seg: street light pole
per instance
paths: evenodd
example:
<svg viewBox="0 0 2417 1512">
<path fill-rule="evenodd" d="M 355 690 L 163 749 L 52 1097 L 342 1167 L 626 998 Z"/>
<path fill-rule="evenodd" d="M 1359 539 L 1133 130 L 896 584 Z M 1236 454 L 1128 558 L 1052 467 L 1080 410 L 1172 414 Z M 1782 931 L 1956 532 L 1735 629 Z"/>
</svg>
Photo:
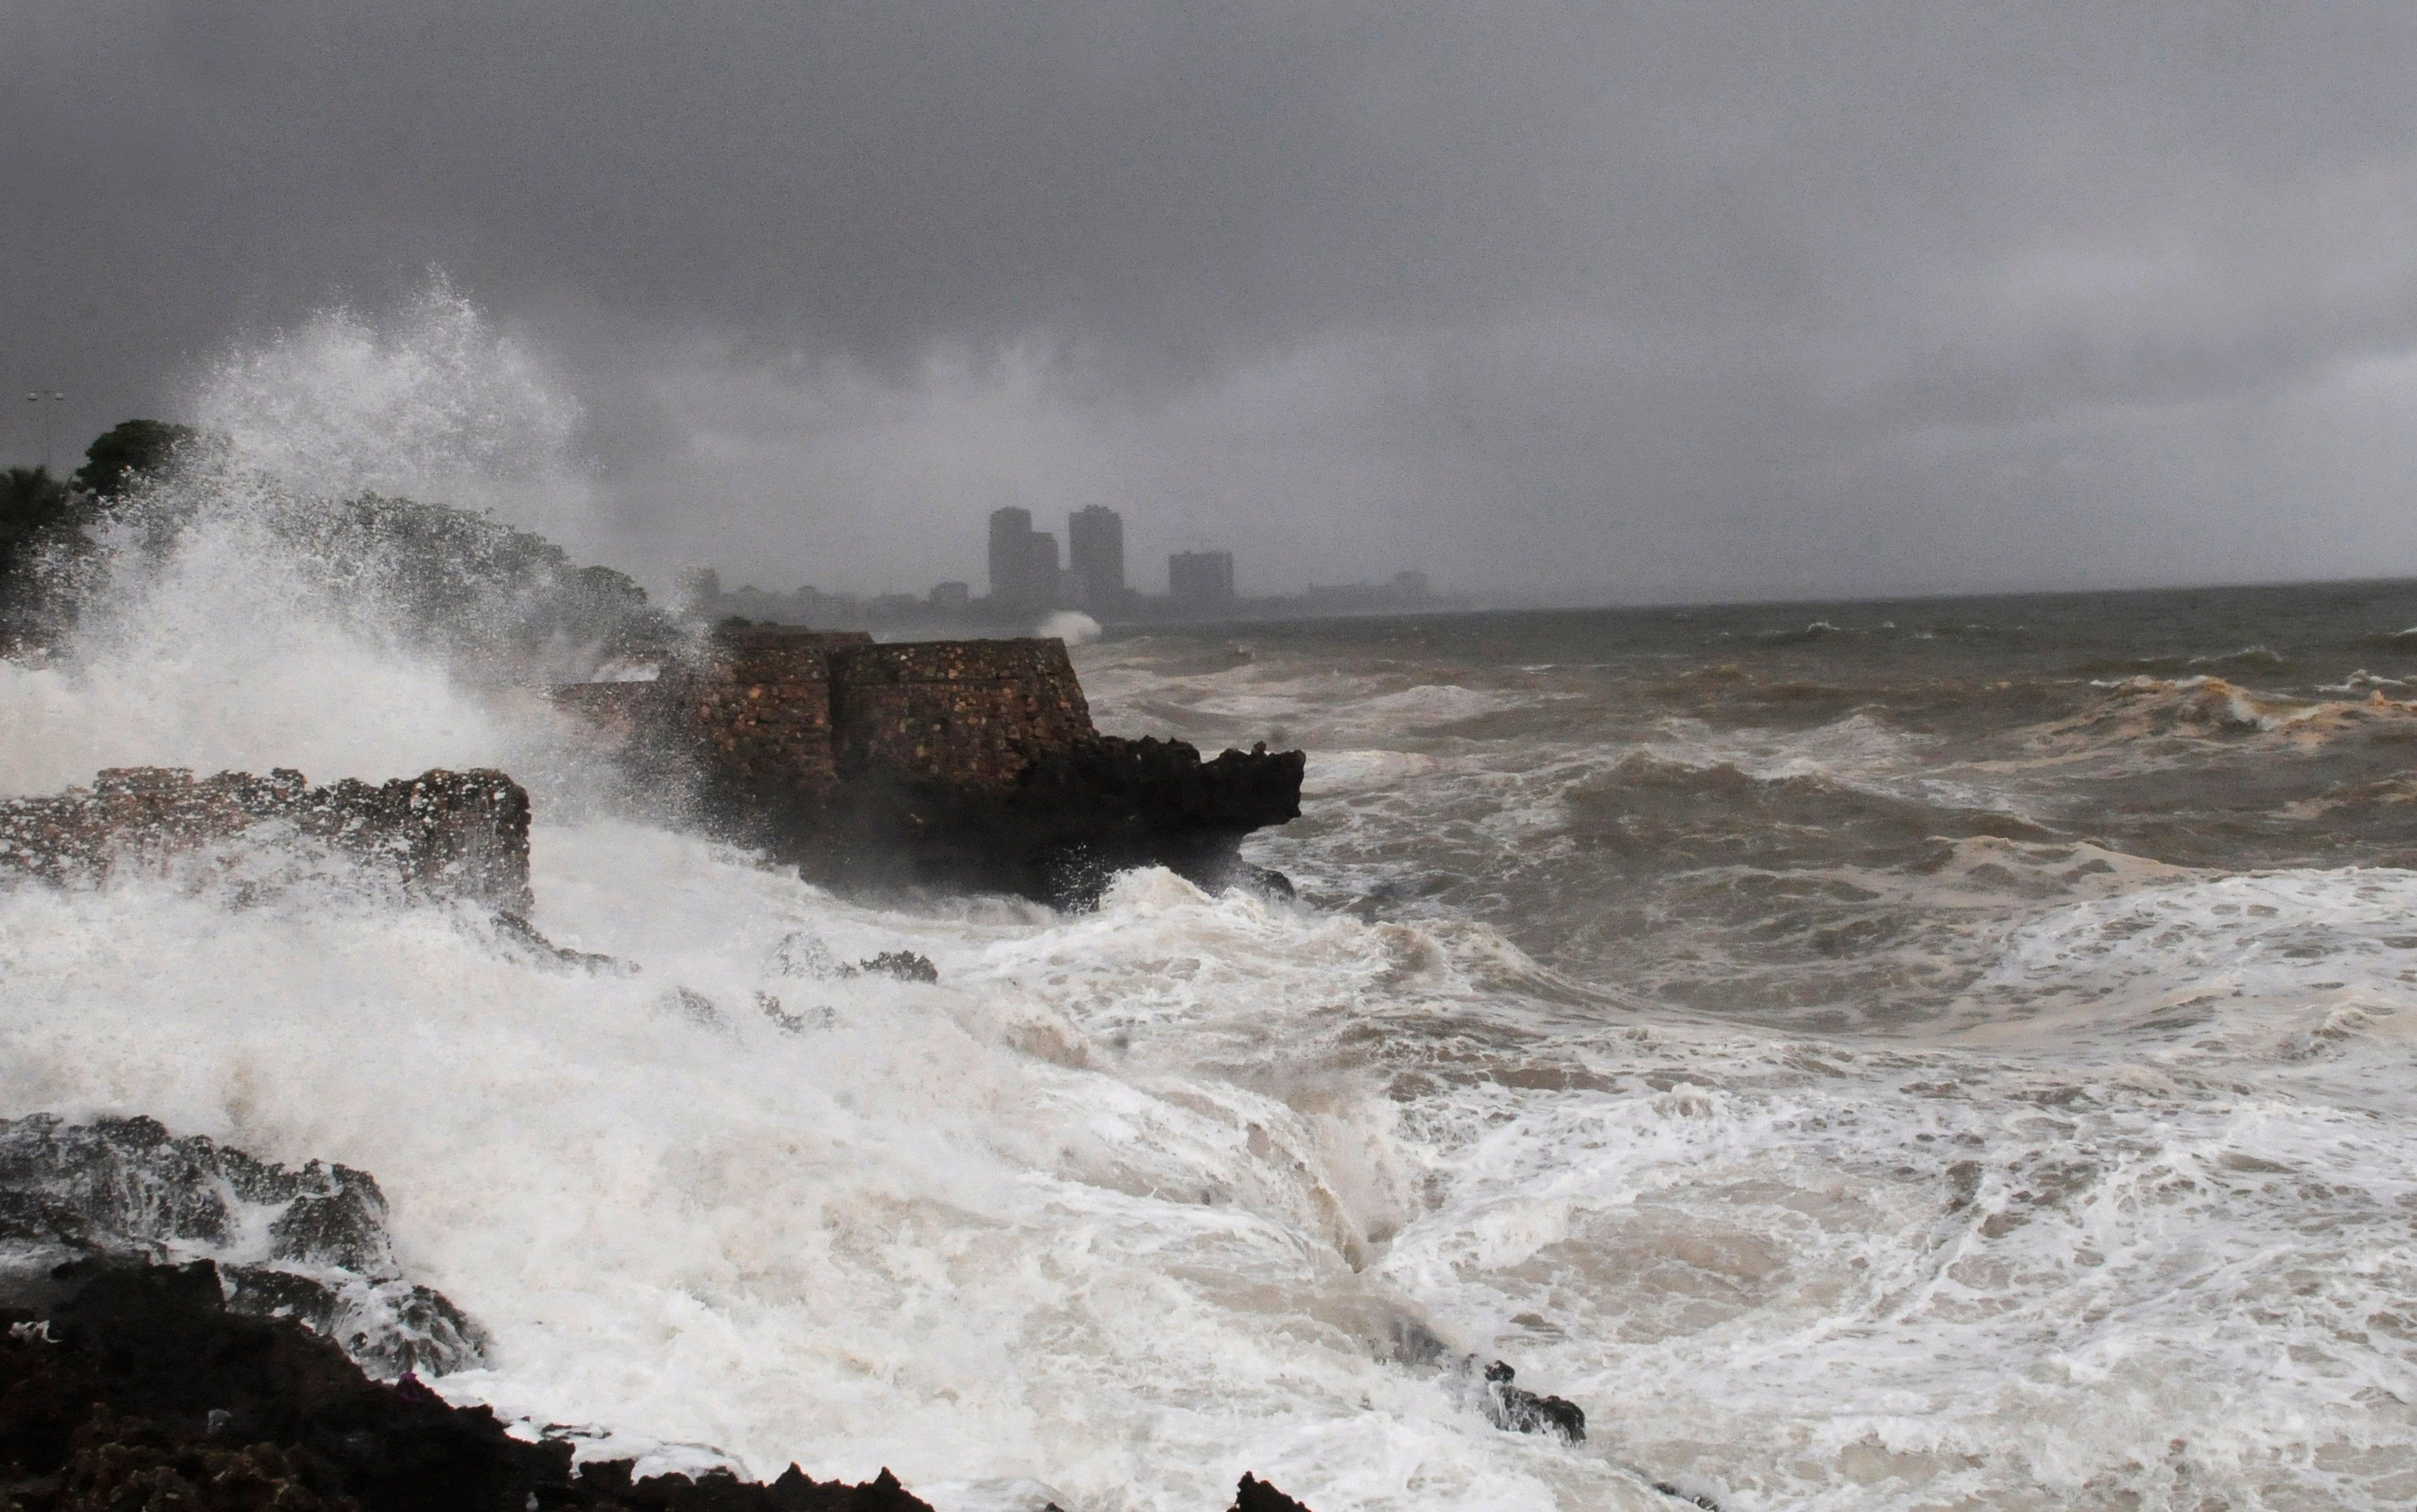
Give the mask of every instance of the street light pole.
<svg viewBox="0 0 2417 1512">
<path fill-rule="evenodd" d="M 40 411 L 43 449 L 42 470 L 48 474 L 53 462 L 53 418 L 56 413 L 54 408 Z M 55 403 L 64 401 L 67 397 L 62 391 L 34 389 L 25 394 L 26 401 L 38 406 L 46 399 Z"/>
</svg>

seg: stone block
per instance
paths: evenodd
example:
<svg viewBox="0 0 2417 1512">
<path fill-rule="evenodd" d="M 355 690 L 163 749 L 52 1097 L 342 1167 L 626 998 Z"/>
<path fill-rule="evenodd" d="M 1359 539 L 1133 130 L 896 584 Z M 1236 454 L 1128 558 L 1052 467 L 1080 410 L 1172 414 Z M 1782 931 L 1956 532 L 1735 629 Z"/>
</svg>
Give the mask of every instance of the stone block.
<svg viewBox="0 0 2417 1512">
<path fill-rule="evenodd" d="M 1097 738 L 1064 643 L 1053 639 L 931 643 L 836 647 L 832 657 L 833 738 L 837 769 L 846 778 L 879 776 L 990 789 L 1011 787 L 1041 754 L 1072 748 Z"/>
<path fill-rule="evenodd" d="M 55 884 L 97 881 L 122 870 L 161 871 L 175 858 L 231 842 L 314 842 L 395 879 L 411 899 L 471 899 L 516 915 L 529 908 L 528 794 L 501 771 L 434 771 L 373 786 L 352 779 L 314 789 L 299 772 L 281 768 L 265 777 L 228 772 L 197 781 L 186 768 L 114 768 L 99 772 L 90 789 L 70 789 L 54 795 L 0 800 L 0 870 Z"/>
</svg>

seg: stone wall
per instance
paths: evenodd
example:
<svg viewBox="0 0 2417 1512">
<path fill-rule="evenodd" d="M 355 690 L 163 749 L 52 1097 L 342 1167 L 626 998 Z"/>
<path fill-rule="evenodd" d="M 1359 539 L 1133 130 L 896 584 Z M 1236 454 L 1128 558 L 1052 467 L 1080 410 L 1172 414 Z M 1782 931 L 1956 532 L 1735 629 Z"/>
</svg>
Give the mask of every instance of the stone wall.
<svg viewBox="0 0 2417 1512">
<path fill-rule="evenodd" d="M 1072 748 L 1096 738 L 1087 704 L 1063 643 L 1055 639 L 920 643 L 882 645 L 860 643 L 834 647 L 831 656 L 833 740 L 836 769 L 845 777 L 887 776 L 983 789 L 1009 788 L 1041 754 Z"/>
<path fill-rule="evenodd" d="M 766 627 L 719 632 L 699 657 L 672 662 L 657 682 L 573 685 L 554 690 L 557 704 L 577 714 L 599 738 L 645 763 L 685 749 L 706 758 L 710 777 L 757 789 L 821 793 L 840 780 L 885 778 L 995 790 L 1011 786 L 1037 758 L 1096 739 L 1084 696 L 1062 641 L 1004 640 L 874 645 L 866 634 Z"/>
<path fill-rule="evenodd" d="M 224 842 L 296 836 L 354 858 L 399 882 L 409 897 L 464 898 L 519 915 L 529 908 L 528 794 L 501 771 L 434 771 L 373 786 L 352 779 L 314 788 L 300 772 L 281 768 L 265 777 L 227 772 L 198 781 L 184 768 L 113 768 L 99 772 L 90 789 L 72 788 L 54 795 L 0 800 L 0 875 L 14 873 L 57 884 L 98 880 L 125 869 L 159 871 L 175 859 Z"/>
<path fill-rule="evenodd" d="M 666 718 L 688 733 L 726 774 L 752 784 L 823 788 L 834 781 L 832 654 L 871 639 L 860 632 L 828 634 L 768 627 L 717 635 L 707 657 L 671 667 L 657 687 Z"/>
</svg>

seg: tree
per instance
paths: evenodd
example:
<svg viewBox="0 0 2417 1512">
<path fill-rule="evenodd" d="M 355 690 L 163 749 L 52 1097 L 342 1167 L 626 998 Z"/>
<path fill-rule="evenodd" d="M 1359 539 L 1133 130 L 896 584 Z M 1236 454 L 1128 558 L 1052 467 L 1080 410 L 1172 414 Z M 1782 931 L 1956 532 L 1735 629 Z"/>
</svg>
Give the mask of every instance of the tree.
<svg viewBox="0 0 2417 1512">
<path fill-rule="evenodd" d="M 69 497 L 67 486 L 41 467 L 13 467 L 0 473 L 0 576 L 7 574 L 22 543 L 66 514 Z"/>
<path fill-rule="evenodd" d="M 150 419 L 124 420 L 94 441 L 86 452 L 86 463 L 73 475 L 74 486 L 101 499 L 117 497 L 140 476 L 161 472 L 173 460 L 177 449 L 194 440 L 199 433 L 193 427 Z"/>
</svg>

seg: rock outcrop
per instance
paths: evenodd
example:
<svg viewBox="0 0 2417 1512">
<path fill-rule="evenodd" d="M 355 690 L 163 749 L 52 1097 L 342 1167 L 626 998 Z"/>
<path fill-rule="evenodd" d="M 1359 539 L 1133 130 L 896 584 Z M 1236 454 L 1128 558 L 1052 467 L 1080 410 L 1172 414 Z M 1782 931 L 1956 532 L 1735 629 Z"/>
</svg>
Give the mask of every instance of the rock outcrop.
<svg viewBox="0 0 2417 1512">
<path fill-rule="evenodd" d="M 1562 1398 L 1531 1392 L 1513 1384 L 1515 1369 L 1499 1359 L 1484 1369 L 1486 1414 L 1496 1426 L 1512 1431 L 1552 1434 L 1573 1444 L 1586 1442 L 1585 1415 L 1583 1410 Z"/>
<path fill-rule="evenodd" d="M 442 1373 L 479 1363 L 483 1344 L 479 1332 L 444 1295 L 403 1279 L 388 1236 L 386 1199 L 369 1173 L 315 1160 L 296 1171 L 197 1136 L 175 1137 L 152 1118 L 104 1119 L 78 1126 L 39 1114 L 0 1123 L 0 1284 L 38 1293 L 48 1272 L 70 1263 L 157 1263 L 205 1254 L 218 1260 L 229 1308 L 241 1313 L 287 1317 L 334 1340 L 372 1373 L 390 1378 L 407 1372 Z"/>
<path fill-rule="evenodd" d="M 198 780 L 186 769 L 139 767 L 103 769 L 91 785 L 47 796 L 0 799 L 0 870 L 55 883 L 97 881 L 121 869 L 161 870 L 175 861 L 230 842 L 272 839 L 325 848 L 399 885 L 411 898 L 464 898 L 516 915 L 529 909 L 528 794 L 501 771 L 434 771 L 373 786 L 352 779 L 315 788 L 297 771 L 278 768 L 266 777 L 231 772 Z"/>
<path fill-rule="evenodd" d="M 1239 1483 L 1235 1501 L 1228 1512 L 1310 1512 L 1310 1508 L 1269 1484 L 1245 1472 Z"/>
<path fill-rule="evenodd" d="M 1298 816 L 1303 753 L 1230 750 L 1206 762 L 1188 743 L 1100 735 L 1061 641 L 1016 640 L 874 644 L 861 633 L 818 633 L 786 627 L 723 631 L 650 683 L 585 684 L 556 689 L 556 702 L 580 714 L 633 770 L 693 783 L 716 816 L 821 881 L 842 885 L 937 885 L 1011 892 L 1056 902 L 1085 902 L 1119 869 L 1160 863 L 1206 884 L 1271 879 L 1239 865 L 1235 851 L 1245 834 Z"/>
<path fill-rule="evenodd" d="M 865 1483 L 816 1482 L 794 1465 L 770 1483 L 745 1482 L 725 1472 L 636 1478 L 631 1459 L 574 1464 L 569 1438 L 517 1438 L 485 1407 L 451 1407 L 418 1376 L 473 1363 L 476 1331 L 435 1293 L 405 1289 L 442 1311 L 457 1350 L 395 1353 L 393 1330 L 382 1339 L 323 1325 L 292 1297 L 332 1297 L 338 1315 L 370 1277 L 397 1289 L 382 1197 L 369 1173 L 313 1160 L 296 1172 L 139 1117 L 74 1125 L 38 1115 L 0 1124 L 0 1512 L 524 1512 L 527 1508 L 653 1509 L 657 1512 L 933 1512 L 886 1470 Z M 1273 1488 L 1245 1474 L 1235 1504 L 1239 1512 L 1308 1512 Z M 872 971 L 921 960 L 899 954 L 864 963 Z"/>
<path fill-rule="evenodd" d="M 932 1512 L 887 1472 L 862 1485 L 813 1481 L 794 1466 L 770 1484 L 745 1483 L 726 1474 L 659 1476 L 632 1484 L 630 1460 L 572 1466 L 569 1442 L 516 1440 L 487 1408 L 454 1408 L 409 1375 L 389 1385 L 371 1381 L 332 1343 L 283 1319 L 245 1317 L 226 1310 L 217 1268 L 205 1261 L 181 1266 L 117 1266 L 81 1261 L 50 1277 L 52 1294 L 30 1306 L 12 1300 L 0 1315 L 0 1504 L 28 1512 L 117 1512 L 124 1508 L 190 1508 L 196 1512 L 522 1512 L 527 1508 L 649 1508 L 671 1512 Z"/>
</svg>

